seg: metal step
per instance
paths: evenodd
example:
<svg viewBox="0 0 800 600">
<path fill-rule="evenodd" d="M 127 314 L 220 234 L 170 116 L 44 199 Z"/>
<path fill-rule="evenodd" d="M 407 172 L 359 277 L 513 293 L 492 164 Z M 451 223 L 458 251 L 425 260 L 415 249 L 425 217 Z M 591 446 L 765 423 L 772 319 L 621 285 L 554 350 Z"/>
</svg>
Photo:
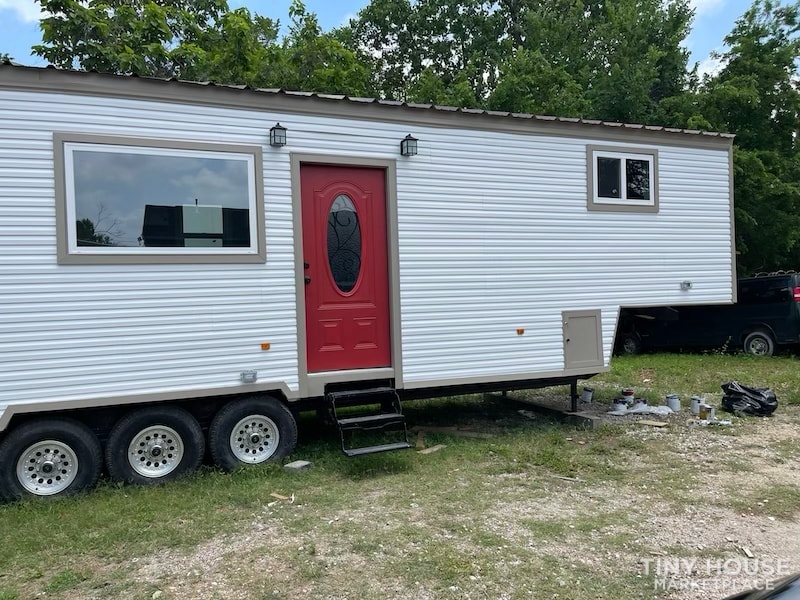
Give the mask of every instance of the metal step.
<svg viewBox="0 0 800 600">
<path fill-rule="evenodd" d="M 380 413 L 375 414 L 337 419 L 339 426 L 345 428 L 379 428 L 391 424 L 404 422 L 404 416 L 399 413 Z"/>
<path fill-rule="evenodd" d="M 368 389 L 348 390 L 329 392 L 327 395 L 328 400 L 340 407 L 347 406 L 353 406 L 369 404 L 380 403 L 382 398 L 388 396 L 394 399 L 396 392 L 392 387 L 377 387 Z"/>
<path fill-rule="evenodd" d="M 411 448 L 411 444 L 407 442 L 396 442 L 387 444 L 349 449 L 344 449 L 344 453 L 349 457 L 364 455 Z"/>
<path fill-rule="evenodd" d="M 326 395 L 334 421 L 338 427 L 344 454 L 350 457 L 402 449 L 411 448 L 397 390 L 388 386 L 364 389 L 346 390 L 331 392 Z M 339 408 L 346 407 L 351 408 L 360 406 L 365 408 L 349 416 L 336 414 Z M 375 444 L 386 440 L 387 436 L 396 440 L 386 443 Z M 367 409 L 366 407 L 379 405 L 379 408 Z M 373 444 L 359 447 L 359 444 Z"/>
</svg>

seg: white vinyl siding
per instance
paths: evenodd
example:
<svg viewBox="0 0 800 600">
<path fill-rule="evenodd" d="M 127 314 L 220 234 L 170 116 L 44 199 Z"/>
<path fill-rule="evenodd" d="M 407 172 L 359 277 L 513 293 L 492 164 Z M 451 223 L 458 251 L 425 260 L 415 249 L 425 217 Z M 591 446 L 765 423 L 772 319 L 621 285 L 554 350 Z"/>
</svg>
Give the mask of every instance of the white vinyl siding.
<svg viewBox="0 0 800 600">
<path fill-rule="evenodd" d="M 403 385 L 410 388 L 480 379 L 520 379 L 564 371 L 562 312 L 601 310 L 604 364 L 609 363 L 619 306 L 731 302 L 733 274 L 728 151 L 660 145 L 656 134 L 646 148 L 659 151 L 659 213 L 587 212 L 587 139 L 422 126 L 412 130 L 405 124 L 103 97 L 0 91 L 0 339 L 0 403 L 39 402 L 185 391 L 238 388 L 241 370 L 256 369 L 260 381 L 280 381 L 295 393 L 299 388 L 295 283 L 302 257 L 295 257 L 290 152 L 397 160 L 397 204 Z M 266 263 L 237 264 L 57 265 L 53 138 L 55 132 L 262 146 Z M 288 144 L 282 148 L 269 147 L 269 129 L 278 121 L 287 128 Z M 401 157 L 398 142 L 410 133 L 419 140 L 417 156 Z M 615 147 L 640 153 L 639 145 L 614 143 Z M 691 292 L 680 291 L 680 281 L 693 281 Z"/>
</svg>

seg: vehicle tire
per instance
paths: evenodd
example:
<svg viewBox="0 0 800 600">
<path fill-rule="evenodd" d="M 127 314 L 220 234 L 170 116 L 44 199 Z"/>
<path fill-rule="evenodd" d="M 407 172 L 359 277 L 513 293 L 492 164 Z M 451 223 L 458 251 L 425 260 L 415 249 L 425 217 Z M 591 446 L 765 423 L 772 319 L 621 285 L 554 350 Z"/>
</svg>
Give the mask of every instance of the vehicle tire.
<svg viewBox="0 0 800 600">
<path fill-rule="evenodd" d="M 204 456 L 204 437 L 198 422 L 190 413 L 177 407 L 163 406 L 136 409 L 119 420 L 111 431 L 106 450 L 106 465 L 111 478 L 128 483 L 150 485 L 173 480 L 196 469 Z"/>
<path fill-rule="evenodd" d="M 630 334 L 625 334 L 622 339 L 622 343 L 620 345 L 621 353 L 625 355 L 639 355 L 642 351 L 642 347 L 641 340 L 635 332 Z"/>
<path fill-rule="evenodd" d="M 214 462 L 220 468 L 229 472 L 245 465 L 259 464 L 270 461 L 277 461 L 289 455 L 295 447 L 297 440 L 297 425 L 292 414 L 284 404 L 274 398 L 268 397 L 251 397 L 233 401 L 225 405 L 214 418 L 209 429 L 209 449 Z"/>
<path fill-rule="evenodd" d="M 744 338 L 743 348 L 745 353 L 758 356 L 773 356 L 775 345 L 772 336 L 766 331 L 759 330 L 750 333 Z"/>
<path fill-rule="evenodd" d="M 6 435 L 0 443 L 0 499 L 11 500 L 28 496 L 39 497 L 50 497 L 72 495 L 94 487 L 99 478 L 102 467 L 102 448 L 95 434 L 85 425 L 72 419 L 56 418 L 43 418 L 24 423 Z"/>
</svg>

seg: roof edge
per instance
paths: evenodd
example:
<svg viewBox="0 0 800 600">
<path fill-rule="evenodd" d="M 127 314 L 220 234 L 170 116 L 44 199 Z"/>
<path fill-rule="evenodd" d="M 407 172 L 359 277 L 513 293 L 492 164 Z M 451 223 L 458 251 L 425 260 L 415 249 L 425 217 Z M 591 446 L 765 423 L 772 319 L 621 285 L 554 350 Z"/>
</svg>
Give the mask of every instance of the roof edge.
<svg viewBox="0 0 800 600">
<path fill-rule="evenodd" d="M 0 64 L 0 89 L 6 89 L 112 97 L 220 106 L 231 108 L 405 123 L 409 125 L 449 127 L 468 129 L 484 129 L 509 133 L 555 135 L 640 143 L 655 143 L 693 147 L 726 148 L 732 146 L 734 134 L 637 124 L 465 108 L 409 103 L 398 101 L 276 89 L 256 89 L 245 86 L 216 84 L 212 82 L 201 82 L 61 69 L 53 67 L 33 67 L 4 62 Z"/>
</svg>

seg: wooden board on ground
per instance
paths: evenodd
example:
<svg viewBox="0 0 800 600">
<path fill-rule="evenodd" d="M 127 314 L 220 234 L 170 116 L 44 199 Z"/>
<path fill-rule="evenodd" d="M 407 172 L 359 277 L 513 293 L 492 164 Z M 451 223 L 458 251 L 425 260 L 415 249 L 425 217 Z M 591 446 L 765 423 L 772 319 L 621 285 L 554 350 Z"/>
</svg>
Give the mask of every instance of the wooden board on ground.
<svg viewBox="0 0 800 600">
<path fill-rule="evenodd" d="M 641 420 L 637 422 L 641 425 L 645 425 L 655 427 L 664 427 L 668 425 L 668 423 L 666 422 L 660 421 L 648 420 L 644 419 L 646 420 Z"/>
</svg>

